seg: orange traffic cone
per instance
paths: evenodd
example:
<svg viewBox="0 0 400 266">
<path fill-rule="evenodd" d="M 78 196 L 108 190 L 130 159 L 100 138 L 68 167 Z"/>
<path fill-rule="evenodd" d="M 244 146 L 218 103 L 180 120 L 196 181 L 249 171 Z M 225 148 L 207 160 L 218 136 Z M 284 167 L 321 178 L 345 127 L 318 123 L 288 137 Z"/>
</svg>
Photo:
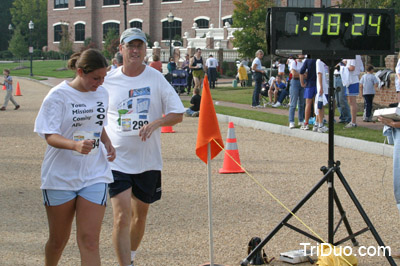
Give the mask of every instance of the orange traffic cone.
<svg viewBox="0 0 400 266">
<path fill-rule="evenodd" d="M 20 89 L 20 86 L 18 81 L 17 84 L 15 96 L 22 96 Z"/>
<path fill-rule="evenodd" d="M 228 131 L 226 142 L 225 149 L 226 150 L 224 159 L 223 166 L 219 171 L 219 173 L 223 174 L 232 173 L 242 173 L 246 172 L 238 165 L 241 165 L 239 155 L 237 143 L 234 129 L 234 125 L 233 122 L 229 122 Z M 233 157 L 235 161 L 232 160 Z"/>
<path fill-rule="evenodd" d="M 6 86 L 4 84 L 2 90 L 6 90 Z"/>
<path fill-rule="evenodd" d="M 161 133 L 175 133 L 175 132 L 172 127 L 173 126 L 165 126 L 161 128 Z M 165 117 L 165 115 L 162 116 Z"/>
</svg>

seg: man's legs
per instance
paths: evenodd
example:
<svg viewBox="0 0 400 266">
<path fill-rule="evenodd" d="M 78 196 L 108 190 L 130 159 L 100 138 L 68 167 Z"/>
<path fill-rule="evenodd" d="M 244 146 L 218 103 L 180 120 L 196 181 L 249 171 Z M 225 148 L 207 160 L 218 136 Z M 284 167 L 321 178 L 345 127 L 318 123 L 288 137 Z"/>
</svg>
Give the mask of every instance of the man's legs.
<svg viewBox="0 0 400 266">
<path fill-rule="evenodd" d="M 143 237 L 145 231 L 146 221 L 147 215 L 150 204 L 142 202 L 142 201 L 138 199 L 133 195 L 132 196 L 131 200 L 132 212 L 132 218 L 130 226 L 130 235 L 131 247 L 131 251 L 136 251 L 140 244 Z"/>
<path fill-rule="evenodd" d="M 339 93 L 339 100 L 341 115 L 340 119 L 341 121 L 339 122 L 343 122 L 347 123 L 351 121 L 351 117 L 350 108 L 347 100 L 346 93 L 346 87 L 342 87 Z"/>
<path fill-rule="evenodd" d="M 111 196 L 111 201 L 113 209 L 113 217 L 114 221 L 113 226 L 113 231 L 112 238 L 118 261 L 120 266 L 126 266 L 131 264 L 130 255 L 130 237 L 131 215 L 132 212 L 131 201 L 132 190 L 130 186 L 129 188 L 122 192 L 112 197 Z"/>
</svg>

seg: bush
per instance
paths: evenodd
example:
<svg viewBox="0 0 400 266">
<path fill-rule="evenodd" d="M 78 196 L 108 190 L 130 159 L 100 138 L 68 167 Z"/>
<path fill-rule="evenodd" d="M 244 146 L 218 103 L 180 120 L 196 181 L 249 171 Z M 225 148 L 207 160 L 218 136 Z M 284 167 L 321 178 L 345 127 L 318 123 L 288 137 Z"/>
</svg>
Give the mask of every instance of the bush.
<svg viewBox="0 0 400 266">
<path fill-rule="evenodd" d="M 12 59 L 13 57 L 12 53 L 10 51 L 6 50 L 2 51 L 0 51 L 0 59 Z"/>
<path fill-rule="evenodd" d="M 51 51 L 53 50 L 46 52 L 43 53 L 44 58 L 47 59 L 57 59 L 55 60 L 61 59 L 61 56 L 59 52 L 55 51 Z"/>
</svg>

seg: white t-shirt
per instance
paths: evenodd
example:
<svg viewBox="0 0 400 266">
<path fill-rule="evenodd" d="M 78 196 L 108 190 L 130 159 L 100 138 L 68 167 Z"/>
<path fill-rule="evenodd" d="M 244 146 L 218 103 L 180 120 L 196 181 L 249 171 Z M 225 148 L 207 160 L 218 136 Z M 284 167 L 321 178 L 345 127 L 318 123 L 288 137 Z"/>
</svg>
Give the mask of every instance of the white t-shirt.
<svg viewBox="0 0 400 266">
<path fill-rule="evenodd" d="M 161 73 L 153 68 L 146 66 L 145 70 L 138 77 L 129 77 L 122 73 L 122 67 L 107 73 L 103 86 L 109 91 L 109 108 L 108 112 L 109 122 L 106 128 L 108 135 L 112 142 L 117 154 L 116 158 L 111 164 L 111 169 L 130 174 L 137 174 L 152 170 L 162 170 L 161 143 L 161 128 L 154 131 L 149 139 L 142 141 L 138 134 L 140 127 L 162 117 L 163 114 L 176 113 L 184 113 L 185 109 L 178 95 Z"/>
<path fill-rule="evenodd" d="M 395 71 L 396 76 L 395 77 L 395 81 L 396 91 L 400 91 L 400 81 L 398 77 L 398 74 L 400 74 L 400 59 L 399 59 L 396 66 Z"/>
<path fill-rule="evenodd" d="M 281 63 L 279 63 L 278 68 L 278 72 L 285 72 L 285 64 Z"/>
<path fill-rule="evenodd" d="M 290 68 L 291 70 L 295 70 L 296 72 L 300 73 L 300 70 L 304 63 L 304 61 L 299 62 L 298 60 L 293 60 L 291 63 Z"/>
<path fill-rule="evenodd" d="M 327 94 L 329 93 L 328 88 L 329 88 L 326 76 L 327 71 L 326 70 L 326 65 L 322 60 L 318 59 L 317 58 L 316 65 L 317 83 L 317 95 L 319 95 L 321 88 L 321 83 L 320 85 L 318 74 L 321 73 L 322 75 L 322 86 L 323 94 Z"/>
<path fill-rule="evenodd" d="M 295 60 L 291 58 L 290 58 L 287 60 L 289 72 L 292 70 L 292 65 Z"/>
<path fill-rule="evenodd" d="M 106 157 L 107 152 L 103 144 L 100 140 L 103 128 L 107 123 L 108 93 L 101 85 L 95 92 L 81 92 L 71 87 L 65 81 L 50 90 L 43 102 L 35 122 L 34 132 L 36 132 L 43 138 L 48 134 L 58 134 L 68 139 L 82 140 L 85 139 L 91 139 L 95 140 L 94 148 L 87 156 L 71 150 L 55 148 L 49 145 L 47 147 L 44 158 L 41 177 L 42 181 L 41 189 L 74 190 L 78 190 L 96 183 L 112 183 L 113 179 L 110 167 Z"/>
<path fill-rule="evenodd" d="M 218 67 L 218 60 L 212 57 L 211 57 L 207 59 L 206 62 L 206 66 L 209 68 L 214 68 Z"/>
<path fill-rule="evenodd" d="M 258 70 L 262 70 L 262 67 L 261 60 L 257 57 L 253 60 L 251 68 L 254 73 L 253 66 L 256 65 L 256 69 Z"/>
<path fill-rule="evenodd" d="M 349 68 L 350 66 L 354 66 L 356 68 L 352 71 L 349 71 L 349 76 L 348 83 L 349 85 L 359 83 L 359 76 L 360 74 L 363 70 L 364 69 L 362 61 L 360 56 L 358 55 L 356 55 L 356 59 L 347 59 L 347 62 L 346 67 Z"/>
</svg>

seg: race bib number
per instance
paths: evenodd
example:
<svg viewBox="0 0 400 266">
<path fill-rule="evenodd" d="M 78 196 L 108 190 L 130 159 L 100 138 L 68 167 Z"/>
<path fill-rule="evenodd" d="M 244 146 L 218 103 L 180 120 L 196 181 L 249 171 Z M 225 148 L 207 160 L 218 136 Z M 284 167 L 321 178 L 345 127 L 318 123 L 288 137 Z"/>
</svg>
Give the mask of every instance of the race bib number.
<svg viewBox="0 0 400 266">
<path fill-rule="evenodd" d="M 129 113 L 121 115 L 120 120 L 121 118 L 121 124 L 119 128 L 119 132 L 124 134 L 125 135 L 135 135 L 135 136 L 139 135 L 139 129 L 150 122 L 147 119 L 148 116 L 143 114 L 133 113 Z"/>
<path fill-rule="evenodd" d="M 93 145 L 92 150 L 87 154 L 89 155 L 93 155 L 97 154 L 99 149 L 100 143 L 100 137 L 101 133 L 100 132 L 88 131 L 75 131 L 73 135 L 73 140 L 76 141 L 89 140 L 93 140 Z M 73 151 L 73 154 L 76 155 L 84 155 L 80 153 L 78 153 L 80 152 Z"/>
</svg>

